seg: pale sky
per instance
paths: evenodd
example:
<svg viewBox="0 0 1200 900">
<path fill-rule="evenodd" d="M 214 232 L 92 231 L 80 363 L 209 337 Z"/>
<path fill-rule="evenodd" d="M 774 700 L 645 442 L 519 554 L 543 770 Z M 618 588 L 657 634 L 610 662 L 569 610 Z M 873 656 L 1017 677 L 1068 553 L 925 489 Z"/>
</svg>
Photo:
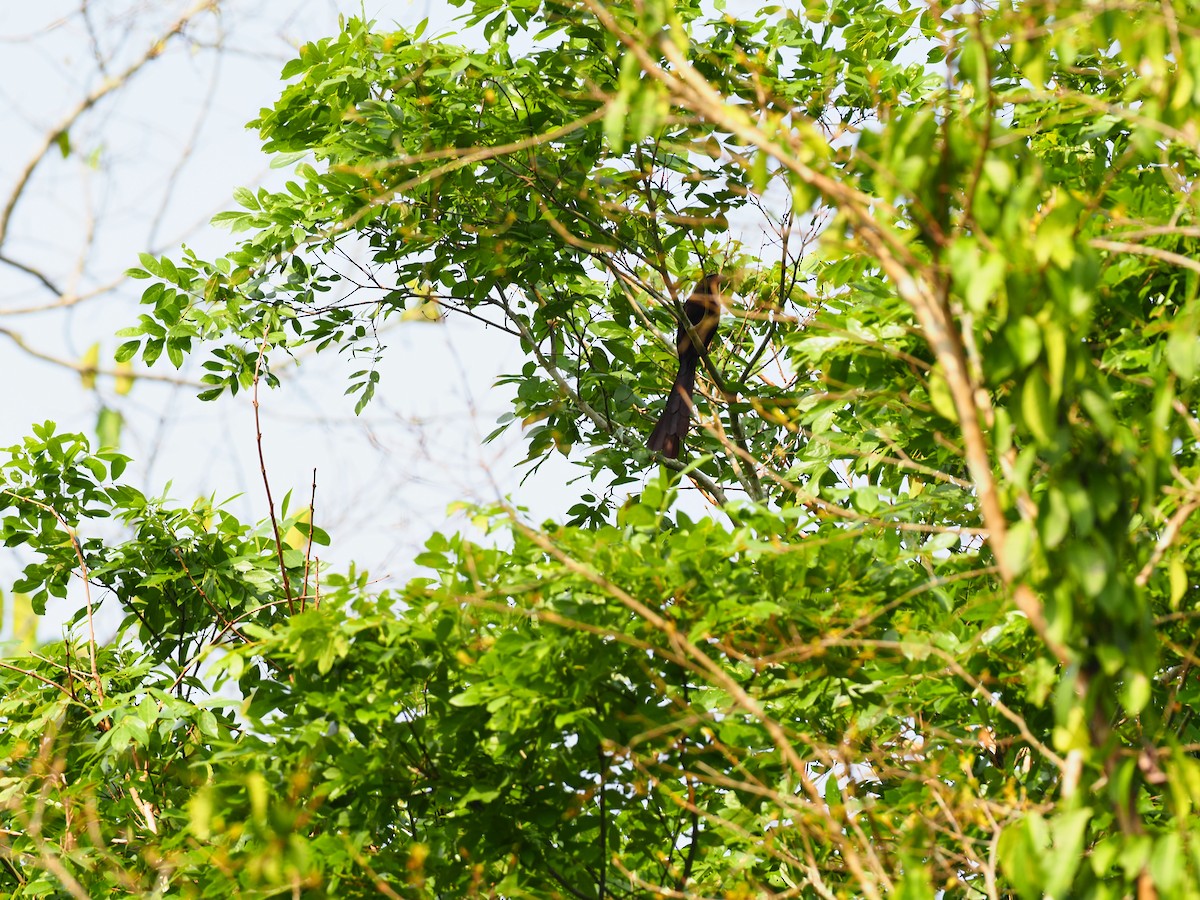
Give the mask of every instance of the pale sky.
<svg viewBox="0 0 1200 900">
<path fill-rule="evenodd" d="M 63 292 L 87 293 L 118 278 L 142 250 L 171 251 L 182 239 L 205 256 L 232 246 L 231 235 L 206 224 L 213 213 L 231 207 L 234 187 L 280 183 L 286 173 L 271 170 L 245 124 L 282 89 L 277 73 L 299 43 L 335 33 L 337 10 L 357 14 L 358 4 L 311 0 L 225 0 L 220 23 L 206 15 L 123 88 L 105 97 L 70 130 L 71 156 L 54 149 L 41 161 L 20 200 L 0 253 L 46 274 Z M 262 393 L 264 445 L 275 501 L 293 489 L 295 505 L 306 506 L 314 467 L 317 471 L 317 523 L 334 537 L 325 554 L 338 568 L 353 560 L 380 576 L 407 578 L 415 572 L 409 560 L 432 530 L 447 527 L 446 506 L 454 500 L 491 500 L 518 489 L 524 446 L 517 432 L 486 448 L 479 444 L 508 406 L 493 380 L 524 362 L 511 336 L 453 319 L 444 325 L 404 323 L 391 328 L 378 397 L 360 418 L 343 392 L 354 363 L 332 354 L 307 360 L 282 390 Z M 0 447 L 17 443 L 33 423 L 52 418 L 64 430 L 93 434 L 100 407 L 118 408 L 127 419 L 120 449 L 135 460 L 123 478 L 152 496 L 165 490 L 183 505 L 213 493 L 218 501 L 241 493 L 231 508 L 245 521 L 266 517 L 249 396 L 200 404 L 193 388 L 139 382 L 128 397 L 118 397 L 111 379 L 100 378 L 96 391 L 84 390 L 77 374 L 25 354 L 0 332 L 0 361 L 9 387 L 0 400 Z M 119 0 L 88 3 L 90 24 L 71 3 L 19 4 L 9 1 L 0 10 L 0 101 L 7 125 L 0 149 L 0 195 L 5 203 L 46 133 L 105 79 L 96 57 L 114 56 L 105 71 L 118 72 L 191 2 Z M 56 303 L 56 296 L 25 272 L 0 263 L 0 325 L 42 353 L 75 361 L 100 340 L 102 366 L 111 364 L 118 329 L 134 323 L 142 283 L 129 281 L 109 293 L 68 307 L 16 315 L 9 311 Z M 583 487 L 564 484 L 583 471 L 558 461 L 543 468 L 515 496 L 538 517 L 560 516 Z M 457 11 L 442 2 L 394 0 L 367 6 L 371 18 L 410 27 L 429 15 L 431 32 L 444 31 Z M 0 548 L 0 590 L 7 592 L 26 557 L 18 550 Z M 43 635 L 57 635 L 56 616 L 48 616 Z M 177 375 L 164 360 L 152 372 Z"/>
</svg>

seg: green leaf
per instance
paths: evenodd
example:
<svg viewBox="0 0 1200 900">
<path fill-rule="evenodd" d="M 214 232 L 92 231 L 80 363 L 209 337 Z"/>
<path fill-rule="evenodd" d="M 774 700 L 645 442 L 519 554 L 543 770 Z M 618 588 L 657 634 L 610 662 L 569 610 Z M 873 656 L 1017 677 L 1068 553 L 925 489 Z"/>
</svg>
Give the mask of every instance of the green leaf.
<svg viewBox="0 0 1200 900">
<path fill-rule="evenodd" d="M 1006 336 L 1016 358 L 1022 367 L 1029 367 L 1037 360 L 1041 353 L 1042 347 L 1042 333 L 1041 328 L 1035 320 L 1028 316 L 1021 316 L 1015 323 L 1006 328 Z"/>
<path fill-rule="evenodd" d="M 1006 535 L 1003 547 L 1003 553 L 1006 566 L 1010 572 L 1012 577 L 1019 577 L 1026 569 L 1029 563 L 1029 558 L 1033 543 L 1033 530 L 1032 523 L 1028 520 L 1020 520 L 1010 526 Z"/>
<path fill-rule="evenodd" d="M 1195 328 L 1179 323 L 1171 332 L 1167 340 L 1166 349 L 1167 360 L 1171 370 L 1185 382 L 1189 382 L 1195 379 L 1200 358 L 1200 341 Z"/>
<path fill-rule="evenodd" d="M 99 448 L 117 448 L 120 444 L 120 436 L 124 421 L 122 414 L 118 411 L 105 407 L 101 407 L 96 424 L 96 432 Z"/>
<path fill-rule="evenodd" d="M 261 206 L 254 192 L 244 187 L 239 187 L 234 189 L 233 194 L 234 199 L 240 205 L 253 211 L 261 211 Z"/>
<path fill-rule="evenodd" d="M 1038 528 L 1043 546 L 1048 549 L 1053 549 L 1059 546 L 1067 535 L 1072 519 L 1070 510 L 1062 491 L 1053 486 L 1048 489 L 1038 524 Z"/>
<path fill-rule="evenodd" d="M 1036 440 L 1043 445 L 1052 444 L 1057 428 L 1050 394 L 1042 373 L 1034 371 L 1023 381 L 1021 393 L 1021 409 L 1023 421 Z"/>
</svg>

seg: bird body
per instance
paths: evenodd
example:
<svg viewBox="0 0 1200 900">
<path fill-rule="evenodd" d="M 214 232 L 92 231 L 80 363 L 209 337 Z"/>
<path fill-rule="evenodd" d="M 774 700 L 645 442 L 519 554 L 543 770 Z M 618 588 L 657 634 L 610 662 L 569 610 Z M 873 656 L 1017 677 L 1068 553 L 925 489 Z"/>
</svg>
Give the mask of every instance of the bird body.
<svg viewBox="0 0 1200 900">
<path fill-rule="evenodd" d="M 679 369 L 661 415 L 647 443 L 648 448 L 660 452 L 668 458 L 677 459 L 681 451 L 683 440 L 690 426 L 692 403 L 697 368 L 701 358 L 701 349 L 693 341 L 693 334 L 706 352 L 715 335 L 721 311 L 721 275 L 709 274 L 700 281 L 683 306 L 688 325 L 680 324 L 677 335 L 677 350 Z"/>
</svg>

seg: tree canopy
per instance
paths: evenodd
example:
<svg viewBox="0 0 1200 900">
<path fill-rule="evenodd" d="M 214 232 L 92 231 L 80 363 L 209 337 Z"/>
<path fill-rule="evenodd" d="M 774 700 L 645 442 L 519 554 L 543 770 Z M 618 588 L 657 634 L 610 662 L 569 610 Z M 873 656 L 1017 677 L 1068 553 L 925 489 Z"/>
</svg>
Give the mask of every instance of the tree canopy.
<svg viewBox="0 0 1200 900">
<path fill-rule="evenodd" d="M 121 481 L 126 458 L 40 424 L 4 466 L 2 538 L 37 552 L 18 586 L 40 605 L 73 589 L 83 599 L 73 640 L 0 661 L 0 885 L 12 895 L 519 897 L 1193 897 L 1200 882 L 1196 597 L 1200 358 L 1196 205 L 1200 12 L 1186 5 L 1070 2 L 950 6 L 822 0 L 747 13 L 693 0 L 478 0 L 464 7 L 477 44 L 351 20 L 285 65 L 280 100 L 250 123 L 293 178 L 281 191 L 236 189 L 227 255 L 142 255 L 144 315 L 124 333 L 118 362 L 204 359 L 204 398 L 268 389 L 279 361 L 305 348 L 355 359 L 347 390 L 360 410 L 377 393 L 420 389 L 379 379 L 389 329 L 420 319 L 466 315 L 525 353 L 501 428 L 524 428 L 530 468 L 562 453 L 590 480 L 554 522 L 531 522 L 514 499 L 472 511 L 480 534 L 433 534 L 417 561 L 427 575 L 382 591 L 362 571 L 324 571 L 312 550 L 331 539 L 294 500 L 249 526 L 207 501 L 181 506 Z M 729 279 L 718 336 L 700 362 L 693 430 L 678 461 L 645 449 L 675 370 L 675 337 L 691 287 L 717 271 Z M 119 639 L 100 646 L 86 628 L 98 593 L 114 595 L 128 615 Z"/>
</svg>

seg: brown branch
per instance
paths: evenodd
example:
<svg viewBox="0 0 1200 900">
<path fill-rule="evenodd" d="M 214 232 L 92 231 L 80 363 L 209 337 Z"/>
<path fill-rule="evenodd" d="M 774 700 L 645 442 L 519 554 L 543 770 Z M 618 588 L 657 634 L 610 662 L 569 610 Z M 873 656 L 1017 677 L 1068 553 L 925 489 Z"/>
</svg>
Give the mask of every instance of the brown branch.
<svg viewBox="0 0 1200 900">
<path fill-rule="evenodd" d="M 915 274 L 922 268 L 899 238 L 878 225 L 871 214 L 881 201 L 809 166 L 801 157 L 764 131 L 744 109 L 733 106 L 699 74 L 669 37 L 659 40 L 658 47 L 672 67 L 667 69 L 651 56 L 643 41 L 627 33 L 598 0 L 582 0 L 605 28 L 617 37 L 638 59 L 644 71 L 667 87 L 682 105 L 778 161 L 797 177 L 842 210 L 899 295 L 910 306 L 946 378 L 962 432 L 967 465 L 978 496 L 980 511 L 1002 579 L 1013 588 L 1013 599 L 1036 633 L 1061 662 L 1070 660 L 1068 650 L 1049 634 L 1041 601 L 1027 584 L 1015 584 L 1017 573 L 1004 552 L 1008 523 L 993 474 L 991 459 L 979 418 L 981 404 L 986 412 L 987 396 L 972 383 L 961 339 L 947 305 L 935 295 L 929 283 Z"/>
<path fill-rule="evenodd" d="M 1135 578 L 1135 584 L 1140 587 L 1144 587 L 1167 550 L 1174 541 L 1183 524 L 1200 505 L 1200 497 L 1194 497 L 1185 503 L 1172 515 L 1157 542 L 1151 556 Z"/>
<path fill-rule="evenodd" d="M 262 364 L 267 345 L 267 335 L 264 333 L 253 376 L 252 403 L 255 421 L 257 452 L 268 505 L 269 516 L 274 535 L 277 553 L 285 596 L 291 614 L 295 613 L 294 604 L 283 551 L 283 544 L 276 515 L 264 457 L 260 416 L 260 406 L 258 394 Z"/>
<path fill-rule="evenodd" d="M 77 361 L 58 357 L 32 347 L 19 333 L 5 327 L 0 327 L 0 335 L 9 339 L 27 354 L 35 358 L 75 372 L 83 376 L 98 376 L 150 381 L 200 389 L 208 386 L 199 382 L 174 376 L 145 372 L 127 372 L 90 365 Z"/>
<path fill-rule="evenodd" d="M 46 685 L 57 689 L 69 698 L 74 699 L 72 692 L 67 688 L 51 679 L 47 678 L 32 670 L 28 670 L 11 664 L 6 662 L 0 661 L 0 669 L 4 669 L 18 673 L 32 679 L 38 680 Z"/>
<path fill-rule="evenodd" d="M 752 696 L 720 665 L 679 631 L 675 622 L 665 618 L 603 575 L 564 553 L 544 535 L 524 525 L 514 518 L 514 525 L 523 535 L 557 560 L 568 570 L 596 586 L 660 632 L 675 651 L 690 661 L 689 668 L 726 692 L 733 701 L 762 724 L 783 760 L 797 779 L 810 801 L 810 809 L 825 821 L 831 840 L 852 830 L 859 837 L 876 876 L 890 889 L 890 880 L 858 824 L 854 820 L 840 821 L 834 816 L 810 775 L 808 765 L 799 755 L 780 723 L 771 718 L 756 698 Z M 865 896 L 877 900 L 881 898 L 875 878 L 869 875 L 864 867 L 864 860 L 848 841 L 837 839 L 838 848 L 848 867 L 858 880 Z"/>
<path fill-rule="evenodd" d="M 69 131 L 76 121 L 106 96 L 121 87 L 149 62 L 161 55 L 165 44 L 170 40 L 180 34 L 190 21 L 203 12 L 216 7 L 218 0 L 200 0 L 178 18 L 158 37 L 152 41 L 138 58 L 119 74 L 106 78 L 46 133 L 42 141 L 18 177 L 16 185 L 0 214 L 0 247 L 4 244 L 8 234 L 13 214 L 33 174 L 61 136 Z"/>
<path fill-rule="evenodd" d="M 1115 253 L 1129 253 L 1148 256 L 1185 268 L 1195 272 L 1200 272 L 1200 262 L 1180 254 L 1160 248 L 1152 246 L 1122 241 L 1114 241 L 1103 239 L 1094 239 L 1089 242 L 1094 248 Z"/>
<path fill-rule="evenodd" d="M 67 533 L 79 564 L 86 605 L 86 619 L 89 633 L 88 646 L 89 659 L 94 688 L 98 699 L 103 700 L 105 696 L 102 683 L 98 673 L 96 657 L 96 643 L 93 612 L 94 607 L 90 590 L 90 579 L 89 572 L 76 531 L 70 526 L 59 512 L 49 505 L 9 489 L 3 489 L 0 493 L 7 494 L 17 500 L 37 507 L 50 514 Z"/>
<path fill-rule="evenodd" d="M 313 532 L 315 525 L 315 498 L 317 487 L 317 471 L 314 466 L 309 509 L 308 532 L 305 555 L 305 569 L 301 600 L 301 611 L 305 610 L 309 587 L 309 578 L 312 558 Z M 319 580 L 319 571 L 317 576 Z"/>
</svg>

